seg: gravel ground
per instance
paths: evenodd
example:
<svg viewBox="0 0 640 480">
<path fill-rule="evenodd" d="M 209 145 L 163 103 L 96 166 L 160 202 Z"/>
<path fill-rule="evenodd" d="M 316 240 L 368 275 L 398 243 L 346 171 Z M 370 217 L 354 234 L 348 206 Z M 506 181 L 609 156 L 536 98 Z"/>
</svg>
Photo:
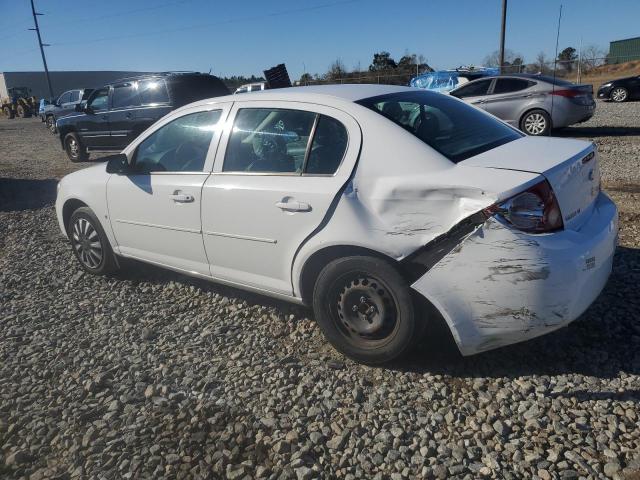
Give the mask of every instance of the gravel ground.
<svg viewBox="0 0 640 480">
<path fill-rule="evenodd" d="M 0 120 L 0 340 L 0 478 L 290 478 L 397 479 L 408 478 L 640 478 L 640 292 L 640 183 L 637 156 L 640 151 L 640 103 L 613 105 L 599 102 L 596 117 L 586 124 L 559 132 L 564 136 L 593 137 L 600 147 L 605 186 L 621 208 L 621 240 L 610 282 L 596 303 L 570 327 L 533 341 L 463 359 L 437 336 L 428 340 L 411 358 L 389 368 L 368 368 L 343 359 L 326 345 L 308 310 L 135 263 L 115 277 L 101 278 L 82 273 L 58 230 L 53 207 L 56 178 L 82 166 L 67 162 L 57 142 L 37 120 Z"/>
</svg>

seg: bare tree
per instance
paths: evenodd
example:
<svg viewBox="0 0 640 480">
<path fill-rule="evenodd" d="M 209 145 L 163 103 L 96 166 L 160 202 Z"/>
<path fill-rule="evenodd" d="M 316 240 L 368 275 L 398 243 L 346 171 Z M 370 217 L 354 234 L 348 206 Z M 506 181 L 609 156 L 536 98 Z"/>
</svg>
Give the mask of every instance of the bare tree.
<svg viewBox="0 0 640 480">
<path fill-rule="evenodd" d="M 326 79 L 330 80 L 334 80 L 344 78 L 347 72 L 346 68 L 343 62 L 340 58 L 337 58 L 330 66 L 328 71 L 326 75 Z"/>
<path fill-rule="evenodd" d="M 596 45 L 589 45 L 582 50 L 581 58 L 583 70 L 588 71 L 600 65 L 604 64 L 606 53 L 604 50 Z"/>
<path fill-rule="evenodd" d="M 498 67 L 500 66 L 500 51 L 496 50 L 485 57 L 483 62 L 485 66 Z M 521 64 L 523 61 L 523 56 L 508 49 L 505 49 L 505 56 L 504 58 L 506 66 L 512 65 L 515 60 L 519 59 Z"/>
</svg>

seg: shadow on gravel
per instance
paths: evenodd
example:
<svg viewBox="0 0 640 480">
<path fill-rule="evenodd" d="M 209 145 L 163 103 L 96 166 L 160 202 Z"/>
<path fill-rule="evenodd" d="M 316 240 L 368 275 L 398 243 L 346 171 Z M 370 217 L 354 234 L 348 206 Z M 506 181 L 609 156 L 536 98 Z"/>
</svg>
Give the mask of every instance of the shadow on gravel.
<svg viewBox="0 0 640 480">
<path fill-rule="evenodd" d="M 633 375 L 640 374 L 640 292 L 637 287 L 640 283 L 640 249 L 618 247 L 614 261 L 613 272 L 606 287 L 597 299 L 582 316 L 567 327 L 532 340 L 468 357 L 461 357 L 449 332 L 439 326 L 435 335 L 425 341 L 409 358 L 392 368 L 402 371 L 427 372 L 467 378 L 486 377 L 502 377 L 513 378 L 521 376 L 579 374 L 601 378 L 615 378 L 622 372 Z M 639 390 L 621 392 L 582 392 L 584 396 L 616 398 L 621 395 L 640 402 Z M 568 395 L 578 396 L 578 391 Z"/>
<path fill-rule="evenodd" d="M 585 138 L 598 137 L 608 137 L 631 136 L 640 136 L 640 127 L 612 126 L 603 126 L 601 127 L 567 127 L 562 129 L 554 130 L 552 136 L 561 137 Z"/>
<path fill-rule="evenodd" d="M 36 209 L 51 205 L 55 202 L 56 194 L 56 188 L 58 181 L 54 179 L 44 179 L 40 180 L 26 179 L 4 178 L 0 178 L 0 211 L 18 211 L 30 209 Z"/>
</svg>

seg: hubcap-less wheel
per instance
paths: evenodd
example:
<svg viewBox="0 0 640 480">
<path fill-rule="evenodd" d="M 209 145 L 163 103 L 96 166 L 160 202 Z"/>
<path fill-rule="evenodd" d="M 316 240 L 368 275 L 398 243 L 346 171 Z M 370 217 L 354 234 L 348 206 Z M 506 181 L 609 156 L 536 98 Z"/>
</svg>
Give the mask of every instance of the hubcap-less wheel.
<svg viewBox="0 0 640 480">
<path fill-rule="evenodd" d="M 95 269 L 99 267 L 103 258 L 103 246 L 100 240 L 98 233 L 94 227 L 86 218 L 81 217 L 76 219 L 73 225 L 71 238 L 73 247 L 76 251 L 80 260 L 84 266 L 90 269 Z"/>
<path fill-rule="evenodd" d="M 546 130 L 547 126 L 547 121 L 544 116 L 540 113 L 532 113 L 525 118 L 524 123 L 524 128 L 526 132 L 530 135 L 539 135 L 543 134 Z"/>
<path fill-rule="evenodd" d="M 46 124 L 49 129 L 52 133 L 55 133 L 55 122 L 53 118 L 54 117 L 47 117 L 46 122 Z"/>
<path fill-rule="evenodd" d="M 70 138 L 68 141 L 68 145 L 70 154 L 75 158 L 77 158 L 79 153 L 79 147 L 78 143 L 74 138 Z"/>
<path fill-rule="evenodd" d="M 624 102 L 627 98 L 628 93 L 627 93 L 626 89 L 622 88 L 615 88 L 611 93 L 611 99 L 615 102 Z"/>
<path fill-rule="evenodd" d="M 335 280 L 333 288 L 335 303 L 334 318 L 339 329 L 355 345 L 360 348 L 371 348 L 378 347 L 391 339 L 398 323 L 398 310 L 396 302 L 390 291 L 382 281 L 367 274 L 351 274 Z"/>
</svg>

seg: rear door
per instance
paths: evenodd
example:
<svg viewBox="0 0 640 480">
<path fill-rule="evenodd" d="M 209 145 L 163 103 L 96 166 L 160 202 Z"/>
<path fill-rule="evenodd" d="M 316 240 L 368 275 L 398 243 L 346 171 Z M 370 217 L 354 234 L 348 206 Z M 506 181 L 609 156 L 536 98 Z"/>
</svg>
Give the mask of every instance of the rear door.
<svg viewBox="0 0 640 480">
<path fill-rule="evenodd" d="M 109 93 L 109 87 L 103 87 L 93 92 L 88 101 L 86 113 L 79 116 L 76 123 L 79 135 L 83 144 L 88 147 L 96 149 L 108 147 L 111 143 L 108 111 Z"/>
<path fill-rule="evenodd" d="M 202 200 L 203 238 L 213 277 L 232 282 L 286 294 L 292 294 L 291 271 L 293 259 L 298 248 L 314 231 L 328 214 L 332 203 L 348 180 L 356 163 L 361 142 L 360 128 L 351 116 L 337 109 L 320 105 L 278 101 L 249 101 L 235 103 L 216 157 L 214 171 L 204 185 Z"/>
<path fill-rule="evenodd" d="M 159 77 L 137 81 L 137 89 L 140 100 L 140 105 L 136 110 L 136 132 L 142 132 L 173 109 L 165 81 Z"/>
<path fill-rule="evenodd" d="M 465 101 L 465 102 L 480 108 L 484 108 L 485 99 L 493 82 L 493 79 L 483 79 L 467 83 L 461 87 L 450 92 L 450 94 Z"/>
<path fill-rule="evenodd" d="M 136 136 L 134 132 L 136 125 L 136 112 L 141 103 L 137 88 L 136 82 L 123 82 L 112 86 L 110 94 L 110 109 L 108 113 L 111 133 L 111 147 L 115 149 L 122 149 L 130 143 Z"/>
<path fill-rule="evenodd" d="M 506 78 L 497 78 L 491 90 L 485 99 L 482 106 L 486 111 L 511 124 L 517 126 L 520 114 L 525 108 L 527 103 L 533 98 L 530 88 L 534 86 L 535 82 L 520 78 Z"/>
</svg>

